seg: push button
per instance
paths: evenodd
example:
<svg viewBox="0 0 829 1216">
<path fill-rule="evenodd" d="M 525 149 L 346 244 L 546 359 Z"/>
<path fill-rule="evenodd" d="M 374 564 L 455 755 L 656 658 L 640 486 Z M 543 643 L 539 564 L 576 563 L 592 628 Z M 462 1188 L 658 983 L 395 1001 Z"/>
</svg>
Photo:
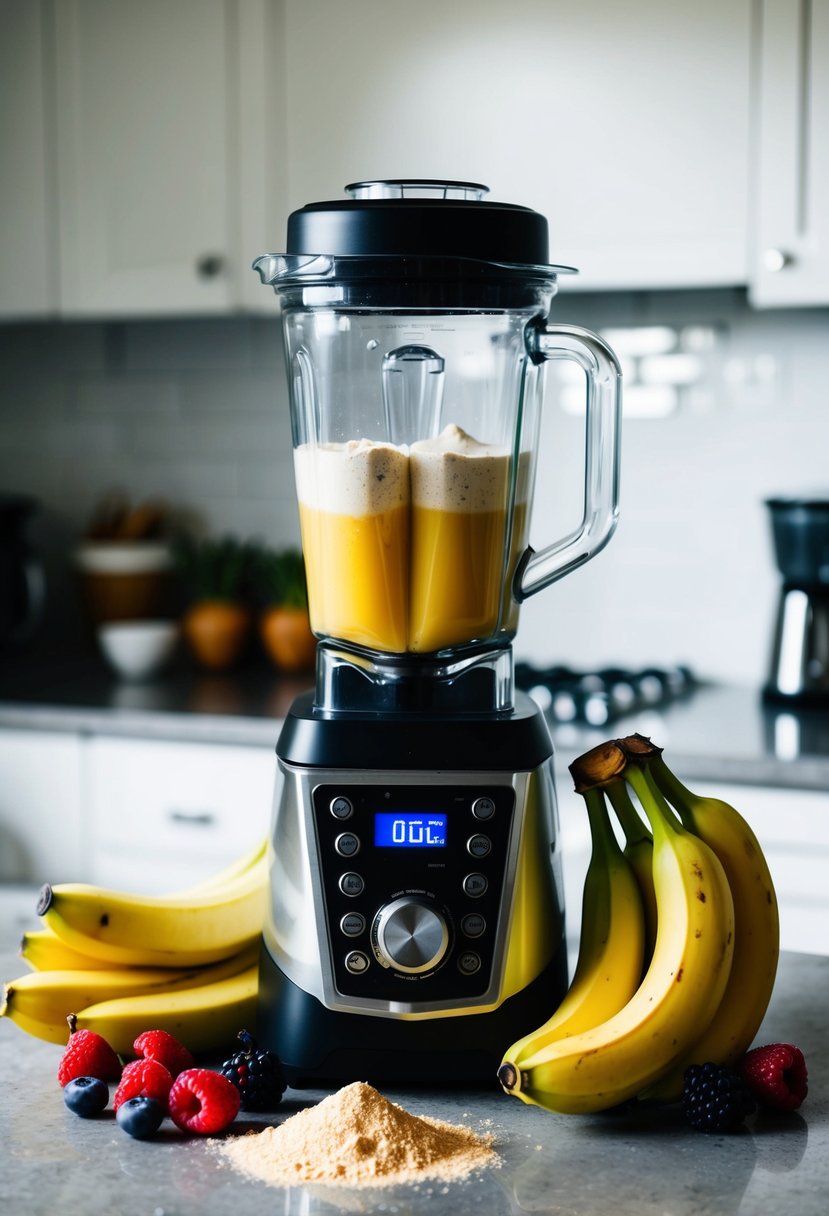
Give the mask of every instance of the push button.
<svg viewBox="0 0 829 1216">
<path fill-rule="evenodd" d="M 369 968 L 369 959 L 362 951 L 351 951 L 346 955 L 345 962 L 346 969 L 352 974 L 357 975 L 364 973 Z"/>
<path fill-rule="evenodd" d="M 486 926 L 486 922 L 484 917 L 477 913 L 469 913 L 463 917 L 460 923 L 461 930 L 464 935 L 469 938 L 479 938 L 485 932 Z"/>
<path fill-rule="evenodd" d="M 364 889 L 364 881 L 360 874 L 353 872 L 348 872 L 341 875 L 339 882 L 339 887 L 343 894 L 351 897 L 355 897 L 361 894 Z"/>
<path fill-rule="evenodd" d="M 463 890 L 469 896 L 475 898 L 482 896 L 486 891 L 488 887 L 488 881 L 484 875 L 479 873 L 471 873 L 466 876 L 463 881 Z"/>
<path fill-rule="evenodd" d="M 477 972 L 481 966 L 481 960 L 478 954 L 473 951 L 468 951 L 461 954 L 458 959 L 458 967 L 462 974 L 471 975 Z"/>
<path fill-rule="evenodd" d="M 341 918 L 340 925 L 341 932 L 348 937 L 354 937 L 358 936 L 365 930 L 366 922 L 364 916 L 359 913 L 349 913 Z"/>
<path fill-rule="evenodd" d="M 471 836 L 467 843 L 467 850 L 472 857 L 479 858 L 485 857 L 490 853 L 492 846 L 491 840 L 487 836 L 480 834 Z"/>
<path fill-rule="evenodd" d="M 474 817 L 480 820 L 488 820 L 492 818 L 495 812 L 495 805 L 493 800 L 488 797 L 479 797 L 473 801 L 472 808 L 472 813 Z"/>
<path fill-rule="evenodd" d="M 336 818 L 342 820 L 348 819 L 353 813 L 353 806 L 350 800 L 343 796 L 337 796 L 330 802 L 330 812 Z"/>
<path fill-rule="evenodd" d="M 356 855 L 359 851 L 360 847 L 360 840 L 354 833 L 349 832 L 340 834 L 336 839 L 335 844 L 336 851 L 340 856 L 349 857 Z"/>
</svg>

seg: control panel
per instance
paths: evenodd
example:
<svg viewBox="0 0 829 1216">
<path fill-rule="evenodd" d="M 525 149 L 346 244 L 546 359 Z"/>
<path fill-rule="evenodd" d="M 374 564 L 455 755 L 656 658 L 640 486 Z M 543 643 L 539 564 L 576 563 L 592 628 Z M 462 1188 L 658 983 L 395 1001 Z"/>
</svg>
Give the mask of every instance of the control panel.
<svg viewBox="0 0 829 1216">
<path fill-rule="evenodd" d="M 317 786 L 313 792 L 313 810 L 328 937 L 335 986 L 342 995 L 404 1002 L 456 1000 L 483 994 L 490 986 L 515 797 L 512 786 L 496 786 L 339 784 Z"/>
</svg>

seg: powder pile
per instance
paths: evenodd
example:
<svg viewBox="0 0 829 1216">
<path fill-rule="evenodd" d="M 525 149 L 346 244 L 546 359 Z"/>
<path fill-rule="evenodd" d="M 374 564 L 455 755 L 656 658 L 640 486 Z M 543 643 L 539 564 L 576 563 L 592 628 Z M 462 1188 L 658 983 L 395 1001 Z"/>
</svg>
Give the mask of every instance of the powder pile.
<svg viewBox="0 0 829 1216">
<path fill-rule="evenodd" d="M 341 1089 L 314 1106 L 299 1112 L 280 1125 L 218 1143 L 216 1150 L 244 1174 L 273 1185 L 290 1186 L 305 1183 L 382 1186 L 415 1182 L 427 1178 L 460 1179 L 474 1170 L 497 1162 L 491 1136 L 480 1136 L 468 1128 L 410 1114 L 366 1083 L 358 1082 Z"/>
</svg>

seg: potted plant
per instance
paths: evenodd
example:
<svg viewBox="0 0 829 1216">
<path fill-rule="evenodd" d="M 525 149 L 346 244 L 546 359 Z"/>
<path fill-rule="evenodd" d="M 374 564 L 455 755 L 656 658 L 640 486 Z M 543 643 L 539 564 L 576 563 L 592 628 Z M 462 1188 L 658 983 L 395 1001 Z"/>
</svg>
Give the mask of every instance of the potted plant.
<svg viewBox="0 0 829 1216">
<path fill-rule="evenodd" d="M 182 633 L 195 659 L 201 666 L 213 670 L 224 670 L 234 665 L 242 655 L 251 633 L 252 616 L 247 597 L 247 582 L 252 551 L 251 547 L 231 537 L 198 540 L 187 536 L 179 536 L 174 543 L 173 550 L 175 564 L 189 602 L 182 619 Z"/>
<path fill-rule="evenodd" d="M 254 580 L 262 606 L 259 617 L 259 633 L 264 649 L 279 668 L 287 672 L 299 672 L 312 668 L 315 662 L 316 640 L 310 629 L 304 561 L 300 551 L 290 548 L 278 552 L 262 548 L 253 562 Z"/>
</svg>

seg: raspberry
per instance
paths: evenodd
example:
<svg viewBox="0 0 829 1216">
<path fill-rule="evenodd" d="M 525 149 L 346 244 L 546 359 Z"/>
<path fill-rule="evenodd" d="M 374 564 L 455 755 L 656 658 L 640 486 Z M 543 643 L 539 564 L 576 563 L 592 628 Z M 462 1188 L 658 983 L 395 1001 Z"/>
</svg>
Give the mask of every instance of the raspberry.
<svg viewBox="0 0 829 1216">
<path fill-rule="evenodd" d="M 738 1130 L 747 1115 L 755 1111 L 756 1105 L 750 1091 L 739 1075 L 726 1067 L 712 1062 L 701 1065 L 693 1065 L 686 1069 L 682 1099 L 683 1110 L 687 1121 L 692 1127 L 704 1132 L 732 1132 Z"/>
<path fill-rule="evenodd" d="M 70 1031 L 70 1036 L 59 1065 L 57 1076 L 59 1084 L 63 1087 L 69 1082 L 77 1078 L 86 1076 L 95 1077 L 103 1081 L 119 1080 L 122 1070 L 121 1063 L 114 1051 L 102 1036 L 91 1030 L 76 1030 L 77 1019 L 75 1014 L 70 1014 L 67 1020 Z"/>
<path fill-rule="evenodd" d="M 169 1112 L 174 1123 L 183 1130 L 203 1134 L 213 1134 L 224 1130 L 235 1118 L 240 1108 L 240 1096 L 238 1090 L 228 1079 L 217 1072 L 202 1068 L 184 1070 L 175 1080 L 169 1095 Z"/>
<path fill-rule="evenodd" d="M 133 1049 L 137 1056 L 157 1060 L 167 1069 L 173 1078 L 186 1069 L 194 1066 L 195 1061 L 190 1051 L 168 1032 L 163 1030 L 144 1031 L 134 1042 Z"/>
<path fill-rule="evenodd" d="M 741 1075 L 761 1105 L 780 1110 L 794 1110 L 800 1106 L 808 1091 L 808 1075 L 804 1057 L 800 1049 L 790 1044 L 777 1043 L 755 1048 L 744 1056 L 739 1066 Z"/>
<path fill-rule="evenodd" d="M 157 1102 L 166 1114 L 168 1098 L 173 1082 L 171 1074 L 159 1061 L 152 1059 L 140 1059 L 127 1064 L 124 1069 L 113 1099 L 113 1106 L 116 1113 L 123 1102 L 135 1097 L 148 1097 Z"/>
<path fill-rule="evenodd" d="M 275 1054 L 265 1049 L 258 1049 L 255 1041 L 248 1031 L 242 1029 L 237 1036 L 244 1048 L 222 1064 L 220 1072 L 238 1088 L 241 1098 L 241 1109 L 247 1111 L 272 1111 L 278 1106 L 287 1085 L 281 1063 Z"/>
</svg>

